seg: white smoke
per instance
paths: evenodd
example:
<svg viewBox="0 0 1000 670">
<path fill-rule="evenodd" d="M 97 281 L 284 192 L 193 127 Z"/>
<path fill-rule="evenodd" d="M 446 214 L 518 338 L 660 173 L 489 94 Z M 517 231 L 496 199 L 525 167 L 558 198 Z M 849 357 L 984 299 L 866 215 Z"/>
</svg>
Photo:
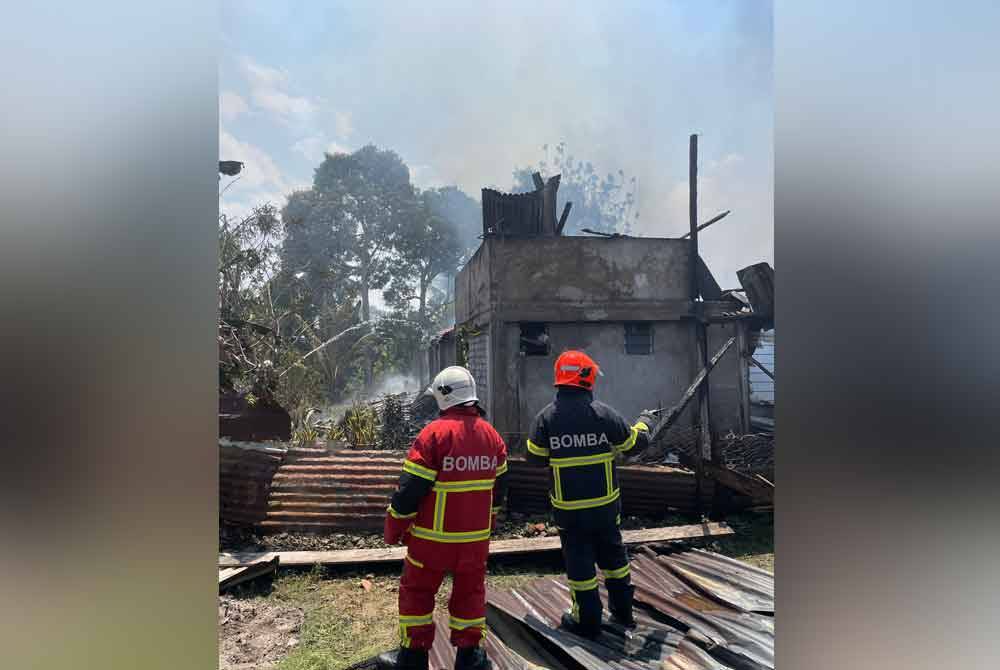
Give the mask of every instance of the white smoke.
<svg viewBox="0 0 1000 670">
<path fill-rule="evenodd" d="M 404 375 L 396 373 L 391 373 L 380 380 L 377 385 L 370 390 L 368 394 L 370 398 L 376 398 L 388 394 L 411 393 L 423 390 L 417 378 L 409 375 Z"/>
</svg>

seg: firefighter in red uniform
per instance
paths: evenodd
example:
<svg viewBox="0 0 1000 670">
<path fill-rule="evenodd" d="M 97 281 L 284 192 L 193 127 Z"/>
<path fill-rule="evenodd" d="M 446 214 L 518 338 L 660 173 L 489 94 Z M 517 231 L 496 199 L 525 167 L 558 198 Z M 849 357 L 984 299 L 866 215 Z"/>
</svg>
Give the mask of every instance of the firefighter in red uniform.
<svg viewBox="0 0 1000 670">
<path fill-rule="evenodd" d="M 486 634 L 485 611 L 485 577 L 490 535 L 505 494 L 506 446 L 494 428 L 483 418 L 472 375 L 465 368 L 454 366 L 441 370 L 428 390 L 434 395 L 440 410 L 439 417 L 425 427 L 414 441 L 404 463 L 399 485 L 386 514 L 384 538 L 389 545 L 402 541 L 407 547 L 399 593 L 400 649 L 379 656 L 379 668 L 426 670 L 435 632 L 433 618 L 435 595 L 446 573 L 454 577 L 449 607 L 450 641 L 457 649 L 455 670 L 488 670 L 492 666 L 480 644 Z"/>
<path fill-rule="evenodd" d="M 555 362 L 556 398 L 535 417 L 527 440 L 528 462 L 552 468 L 550 499 L 559 532 L 573 607 L 563 617 L 562 626 L 585 637 L 596 637 L 600 631 L 602 610 L 595 568 L 595 562 L 604 573 L 612 621 L 629 629 L 635 626 L 632 611 L 633 588 L 630 581 L 628 556 L 620 534 L 620 492 L 615 462 L 615 455 L 648 446 L 650 433 L 658 422 L 654 415 L 643 413 L 630 427 L 615 410 L 593 398 L 592 391 L 600 370 L 596 363 L 582 351 L 566 351 Z"/>
</svg>

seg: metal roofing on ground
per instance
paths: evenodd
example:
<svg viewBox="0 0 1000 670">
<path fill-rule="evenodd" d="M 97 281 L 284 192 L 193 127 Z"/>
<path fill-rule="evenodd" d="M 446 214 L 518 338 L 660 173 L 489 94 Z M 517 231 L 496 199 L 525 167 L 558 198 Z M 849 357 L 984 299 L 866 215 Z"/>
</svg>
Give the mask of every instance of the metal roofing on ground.
<svg viewBox="0 0 1000 670">
<path fill-rule="evenodd" d="M 570 606 L 569 590 L 563 578 L 541 579 L 519 588 L 489 591 L 487 650 L 496 670 L 521 670 L 545 668 L 552 670 L 664 670 L 771 670 L 774 666 L 773 574 L 710 552 L 695 550 L 658 553 L 646 547 L 632 561 L 632 575 L 636 590 L 636 618 L 638 626 L 629 637 L 622 628 L 606 622 L 597 640 L 587 640 L 559 628 L 560 617 Z M 454 657 L 444 617 L 436 616 L 437 634 L 431 656 L 431 669 L 451 669 Z M 607 594 L 601 585 L 602 601 L 607 603 Z"/>
</svg>

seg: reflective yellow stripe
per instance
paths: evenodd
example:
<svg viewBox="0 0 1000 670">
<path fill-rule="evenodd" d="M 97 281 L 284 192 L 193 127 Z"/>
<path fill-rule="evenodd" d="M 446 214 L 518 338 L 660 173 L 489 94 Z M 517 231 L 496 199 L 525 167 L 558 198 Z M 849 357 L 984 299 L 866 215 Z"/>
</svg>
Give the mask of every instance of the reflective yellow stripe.
<svg viewBox="0 0 1000 670">
<path fill-rule="evenodd" d="M 554 492 L 556 500 L 562 501 L 563 497 L 562 495 L 561 478 L 561 474 L 559 468 L 554 465 L 552 469 L 553 473 Z"/>
<path fill-rule="evenodd" d="M 400 640 L 402 647 L 409 647 L 411 642 L 408 631 L 411 626 L 426 625 L 433 623 L 433 613 L 426 615 L 399 615 Z"/>
<path fill-rule="evenodd" d="M 387 510 L 390 515 L 394 518 L 399 519 L 406 519 L 415 517 L 417 515 L 417 511 L 409 514 L 402 514 L 396 511 L 390 504 Z"/>
<path fill-rule="evenodd" d="M 417 526 L 414 526 L 410 532 L 415 537 L 447 543 L 457 543 L 477 541 L 489 539 L 491 532 L 490 527 L 480 531 L 457 532 L 438 531 Z"/>
<path fill-rule="evenodd" d="M 449 616 L 449 627 L 453 629 L 461 630 L 472 627 L 486 627 L 486 618 L 482 617 L 475 619 L 464 619 L 452 616 Z"/>
<path fill-rule="evenodd" d="M 620 495 L 620 489 L 616 489 L 609 495 L 595 498 L 567 501 L 550 496 L 550 500 L 553 506 L 559 509 L 568 510 L 572 510 L 583 509 L 601 506 L 617 500 Z"/>
<path fill-rule="evenodd" d="M 495 479 L 485 479 L 483 480 L 474 480 L 446 482 L 438 481 L 433 485 L 433 491 L 464 492 L 490 490 L 494 487 Z"/>
<path fill-rule="evenodd" d="M 508 471 L 508 465 L 507 461 L 505 461 L 497 467 L 496 472 L 497 476 L 504 474 Z"/>
<path fill-rule="evenodd" d="M 606 461 L 605 466 L 606 488 L 608 496 L 612 495 L 613 491 L 612 461 Z"/>
<path fill-rule="evenodd" d="M 433 527 L 434 531 L 443 531 L 444 515 L 447 493 L 443 491 L 436 492 Z"/>
<path fill-rule="evenodd" d="M 575 591 L 582 591 L 596 589 L 598 585 L 596 576 L 590 579 L 577 581 L 568 579 L 566 579 L 571 589 Z"/>
<path fill-rule="evenodd" d="M 549 449 L 541 447 L 533 443 L 531 439 L 527 439 L 527 447 L 529 452 L 537 456 L 547 457 L 549 454 Z"/>
<path fill-rule="evenodd" d="M 405 560 L 409 562 L 415 566 L 419 568 L 425 568 L 424 563 L 420 562 L 413 558 L 407 553 L 405 556 Z"/>
<path fill-rule="evenodd" d="M 554 457 L 550 458 L 550 464 L 554 467 L 570 467 L 592 465 L 614 461 L 614 452 L 607 452 L 607 453 L 585 456 L 570 457 L 558 458 Z"/>
<path fill-rule="evenodd" d="M 502 510 L 502 506 L 491 507 L 491 512 L 492 514 L 496 514 L 498 513 Z"/>
<path fill-rule="evenodd" d="M 437 472 L 431 469 L 413 462 L 408 459 L 403 462 L 403 471 L 428 480 L 434 482 L 437 476 Z"/>
<path fill-rule="evenodd" d="M 605 570 L 602 571 L 605 577 L 611 579 L 619 579 L 629 575 L 630 571 L 630 567 L 627 563 L 626 565 L 622 567 L 617 569 Z"/>
<path fill-rule="evenodd" d="M 613 445 L 613 449 L 620 452 L 625 452 L 633 448 L 636 442 L 638 434 L 638 430 L 634 425 L 630 430 L 630 435 L 624 442 L 618 445 Z"/>
<path fill-rule="evenodd" d="M 637 430 L 645 432 L 649 432 L 649 426 L 645 422 L 641 421 L 637 421 L 634 426 Z"/>
</svg>

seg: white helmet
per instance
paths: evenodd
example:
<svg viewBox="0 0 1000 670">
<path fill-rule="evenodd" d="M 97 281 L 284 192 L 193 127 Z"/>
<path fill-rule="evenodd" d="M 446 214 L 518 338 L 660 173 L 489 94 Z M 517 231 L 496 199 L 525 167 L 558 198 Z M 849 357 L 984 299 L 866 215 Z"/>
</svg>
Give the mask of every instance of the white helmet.
<svg viewBox="0 0 1000 670">
<path fill-rule="evenodd" d="M 427 391 L 433 394 L 440 410 L 443 411 L 451 407 L 472 401 L 478 401 L 474 377 L 466 368 L 458 366 L 451 366 L 442 370 L 434 379 Z"/>
</svg>

